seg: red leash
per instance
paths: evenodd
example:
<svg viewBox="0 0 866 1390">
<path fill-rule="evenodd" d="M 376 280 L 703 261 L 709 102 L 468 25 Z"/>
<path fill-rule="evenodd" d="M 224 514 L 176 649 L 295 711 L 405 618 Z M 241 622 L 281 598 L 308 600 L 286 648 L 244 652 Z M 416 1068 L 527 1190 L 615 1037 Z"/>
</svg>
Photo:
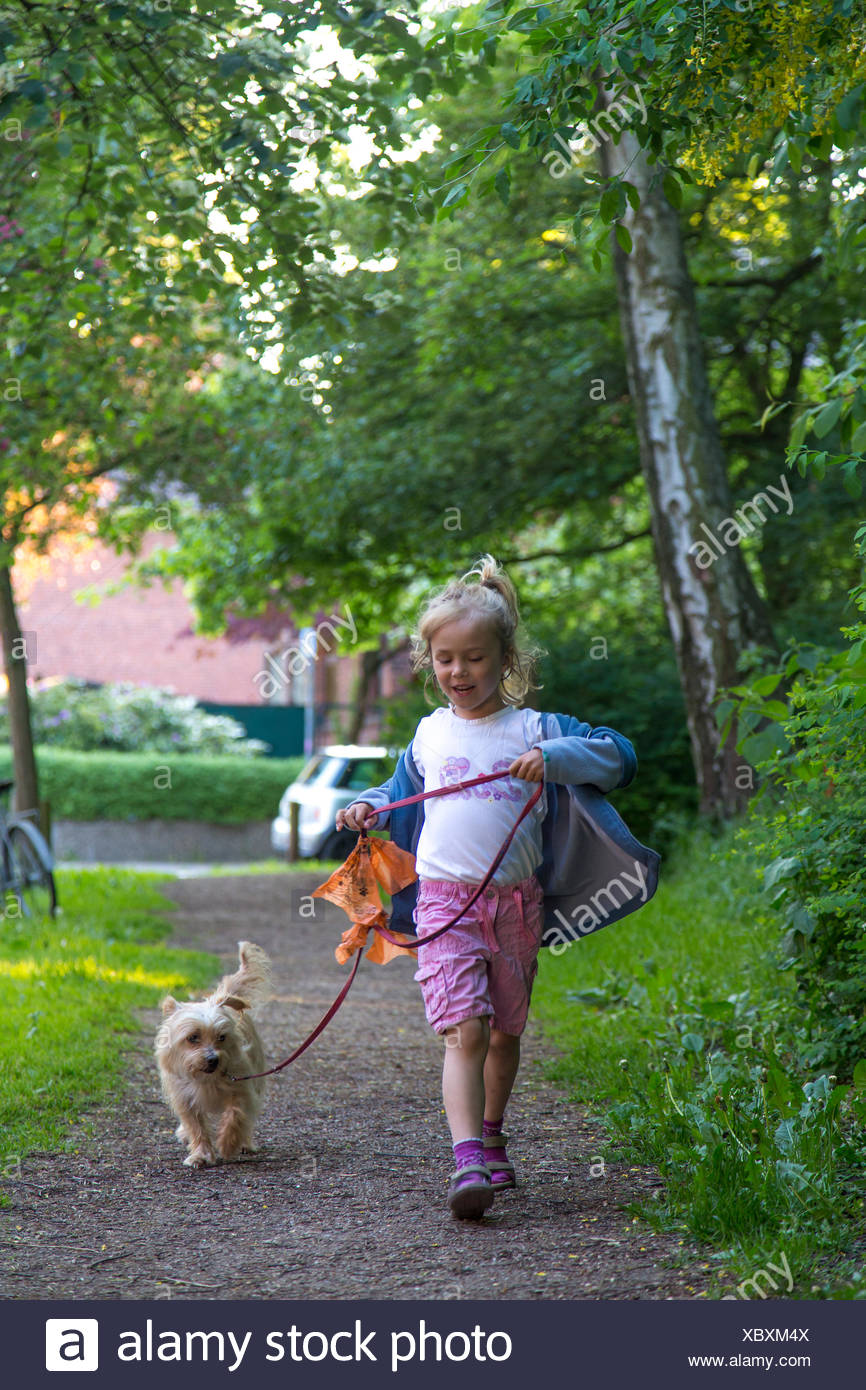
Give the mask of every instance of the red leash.
<svg viewBox="0 0 866 1390">
<path fill-rule="evenodd" d="M 407 951 L 415 949 L 439 937 L 452 928 L 478 899 L 491 880 L 502 861 L 519 826 L 541 796 L 544 785 L 543 780 L 528 800 L 493 860 L 484 878 L 454 917 L 443 926 L 411 945 L 400 940 L 386 929 L 373 923 L 374 929 L 392 944 Z M 230 1078 L 235 1081 L 256 1079 L 277 1073 L 296 1060 L 321 1033 L 342 1005 L 354 980 L 363 951 L 358 950 L 352 969 L 340 992 L 316 1027 L 291 1055 L 278 1065 L 265 1072 Z M 445 795 L 508 776 L 508 771 L 500 771 L 440 788 L 422 792 L 379 807 L 367 818 L 372 820 L 373 815 L 434 797 Z M 360 833 L 362 837 L 367 835 L 366 826 Z"/>
<path fill-rule="evenodd" d="M 280 1071 L 296 1060 L 321 1033 L 336 1013 L 342 1004 L 354 979 L 361 958 L 362 952 L 358 950 L 353 967 L 340 992 L 316 1027 L 291 1055 L 278 1065 L 264 1072 L 237 1077 L 233 1075 L 230 1079 L 234 1081 L 244 1081 L 267 1076 Z"/>
</svg>

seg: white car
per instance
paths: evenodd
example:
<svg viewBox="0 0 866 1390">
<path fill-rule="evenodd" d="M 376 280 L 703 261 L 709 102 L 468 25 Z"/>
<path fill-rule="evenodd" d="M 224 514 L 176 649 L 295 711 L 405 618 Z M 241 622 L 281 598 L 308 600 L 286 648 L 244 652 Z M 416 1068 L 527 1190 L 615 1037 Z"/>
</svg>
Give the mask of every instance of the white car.
<svg viewBox="0 0 866 1390">
<path fill-rule="evenodd" d="M 335 830 L 335 821 L 338 810 L 349 805 L 361 792 L 386 781 L 393 774 L 398 755 L 395 751 L 380 746 L 330 745 L 313 754 L 295 782 L 289 785 L 281 798 L 278 815 L 271 823 L 271 844 L 275 853 L 288 854 L 290 842 L 290 807 L 293 802 L 299 805 L 298 850 L 301 858 L 344 859 L 357 841 L 357 832 Z"/>
</svg>

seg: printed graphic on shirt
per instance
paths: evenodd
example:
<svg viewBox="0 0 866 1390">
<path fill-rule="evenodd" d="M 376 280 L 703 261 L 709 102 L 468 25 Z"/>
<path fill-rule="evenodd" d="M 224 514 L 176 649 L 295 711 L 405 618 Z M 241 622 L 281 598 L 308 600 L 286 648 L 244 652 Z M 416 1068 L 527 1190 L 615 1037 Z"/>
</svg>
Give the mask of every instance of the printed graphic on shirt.
<svg viewBox="0 0 866 1390">
<path fill-rule="evenodd" d="M 513 759 L 496 759 L 490 768 L 473 768 L 469 759 L 455 755 L 448 755 L 442 765 L 439 772 L 440 786 L 454 785 L 491 773 L 507 771 Z M 509 778 L 493 783 L 479 785 L 472 788 L 462 788 L 454 794 L 465 799 L 477 799 L 490 802 L 499 800 L 518 801 L 522 799 L 521 792 L 514 784 L 516 779 Z"/>
</svg>

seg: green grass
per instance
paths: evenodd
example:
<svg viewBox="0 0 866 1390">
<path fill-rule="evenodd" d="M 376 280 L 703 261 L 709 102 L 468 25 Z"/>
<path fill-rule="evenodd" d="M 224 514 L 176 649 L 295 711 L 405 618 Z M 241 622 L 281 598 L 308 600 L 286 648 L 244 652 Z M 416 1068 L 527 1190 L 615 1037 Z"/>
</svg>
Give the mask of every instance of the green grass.
<svg viewBox="0 0 866 1390">
<path fill-rule="evenodd" d="M 793 1297 L 864 1297 L 866 1278 L 855 1244 L 864 1213 L 857 1173 L 862 1171 L 864 1100 L 855 1090 L 803 1065 L 801 1050 L 805 1024 L 791 975 L 776 966 L 779 927 L 758 885 L 764 865 L 744 846 L 734 848 L 733 827 L 718 839 L 701 827 L 684 839 L 665 863 L 657 896 L 637 913 L 577 943 L 559 956 L 543 951 L 533 1003 L 548 1038 L 561 1050 L 548 1073 L 602 1120 L 612 1140 L 608 1157 L 657 1165 L 666 1181 L 664 1200 L 634 1209 L 658 1226 L 677 1229 L 712 1247 L 718 1294 L 727 1293 L 784 1254 L 794 1275 Z"/>
<path fill-rule="evenodd" d="M 624 1059 L 633 1079 L 646 1074 L 653 1048 L 667 1036 L 667 1020 L 674 1005 L 708 983 L 720 997 L 749 988 L 763 992 L 789 990 L 790 984 L 767 961 L 767 941 L 742 905 L 738 906 L 733 884 L 709 862 L 718 843 L 706 832 L 699 833 L 662 865 L 659 889 L 653 899 L 638 912 L 578 942 L 558 956 L 543 950 L 532 1004 L 541 1017 L 546 1035 L 567 1053 L 554 1068 L 557 1079 L 568 1083 L 576 1100 L 598 1106 L 628 1095 L 621 1064 Z M 597 990 L 595 1000 L 576 1001 L 568 995 Z"/>
<path fill-rule="evenodd" d="M 63 1148 L 68 1142 L 69 1128 L 84 1112 L 113 1090 L 124 1068 L 129 1035 L 138 1031 L 134 1009 L 155 1005 L 166 992 L 186 993 L 211 983 L 218 973 L 218 961 L 211 955 L 174 948 L 164 944 L 171 929 L 163 914 L 172 906 L 155 886 L 160 876 L 107 869 L 58 871 L 58 889 L 62 910 L 55 920 L 36 924 L 14 917 L 0 918 L 0 1006 L 4 1022 L 0 1038 L 0 1179 L 14 1175 L 29 1151 Z"/>
</svg>

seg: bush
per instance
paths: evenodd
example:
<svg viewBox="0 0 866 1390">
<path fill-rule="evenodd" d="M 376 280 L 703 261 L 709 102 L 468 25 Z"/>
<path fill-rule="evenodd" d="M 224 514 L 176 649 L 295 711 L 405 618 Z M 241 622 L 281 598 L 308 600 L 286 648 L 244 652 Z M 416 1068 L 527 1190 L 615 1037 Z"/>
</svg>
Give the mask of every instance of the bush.
<svg viewBox="0 0 866 1390">
<path fill-rule="evenodd" d="M 829 654 L 813 650 L 788 654 L 780 670 L 733 691 L 729 707 L 745 712 L 750 729 L 736 745 L 766 778 L 761 794 L 753 800 L 749 822 L 742 833 L 765 858 L 764 887 L 781 922 L 783 963 L 795 972 L 804 1009 L 804 1060 L 850 1078 L 858 1060 L 866 1056 L 866 770 L 863 734 L 866 703 L 866 622 L 841 629 L 850 642 L 848 649 Z M 764 697 L 784 678 L 796 677 L 786 705 Z M 866 610 L 866 585 L 854 590 L 859 607 Z M 754 732 L 755 715 L 769 717 L 768 727 Z M 866 526 L 858 534 L 861 555 L 866 555 Z"/>
<path fill-rule="evenodd" d="M 31 693 L 31 719 L 35 743 L 80 751 L 103 750 L 133 752 L 234 754 L 249 757 L 267 752 L 269 745 L 247 737 L 243 725 L 230 717 L 211 714 L 199 708 L 194 697 L 177 695 L 168 690 L 125 683 L 111 683 L 96 687 L 76 678 L 43 684 Z M 0 738 L 9 740 L 8 719 L 5 703 L 0 709 Z"/>
<path fill-rule="evenodd" d="M 665 1187 L 629 1210 L 663 1229 L 681 1224 L 694 1237 L 717 1247 L 704 1258 L 716 1267 L 720 1291 L 730 1295 L 738 1283 L 785 1251 L 796 1287 L 794 1295 L 863 1298 L 866 1288 L 857 1253 L 862 1226 L 861 1177 L 866 1156 L 866 1066 L 858 1070 L 850 1087 L 835 1076 L 801 1064 L 803 1014 L 793 976 L 779 971 L 773 956 L 777 918 L 761 887 L 761 853 L 739 842 L 736 824 L 717 831 L 706 824 L 694 828 L 674 849 L 655 898 L 638 913 L 586 939 L 558 957 L 542 959 L 532 1002 L 557 1050 L 548 1074 L 569 1086 L 574 1099 L 599 1111 L 613 1142 L 607 1156 L 619 1162 L 658 1165 Z"/>
<path fill-rule="evenodd" d="M 158 819 L 193 820 L 218 824 L 239 824 L 270 819 L 276 814 L 279 800 L 288 784 L 295 779 L 306 760 L 302 757 L 286 759 L 241 759 L 234 756 L 198 756 L 190 754 L 79 752 L 41 747 L 36 753 L 41 796 L 49 799 L 53 817 L 77 820 L 139 820 Z M 0 777 L 12 777 L 11 754 L 7 747 L 0 754 Z"/>
</svg>

